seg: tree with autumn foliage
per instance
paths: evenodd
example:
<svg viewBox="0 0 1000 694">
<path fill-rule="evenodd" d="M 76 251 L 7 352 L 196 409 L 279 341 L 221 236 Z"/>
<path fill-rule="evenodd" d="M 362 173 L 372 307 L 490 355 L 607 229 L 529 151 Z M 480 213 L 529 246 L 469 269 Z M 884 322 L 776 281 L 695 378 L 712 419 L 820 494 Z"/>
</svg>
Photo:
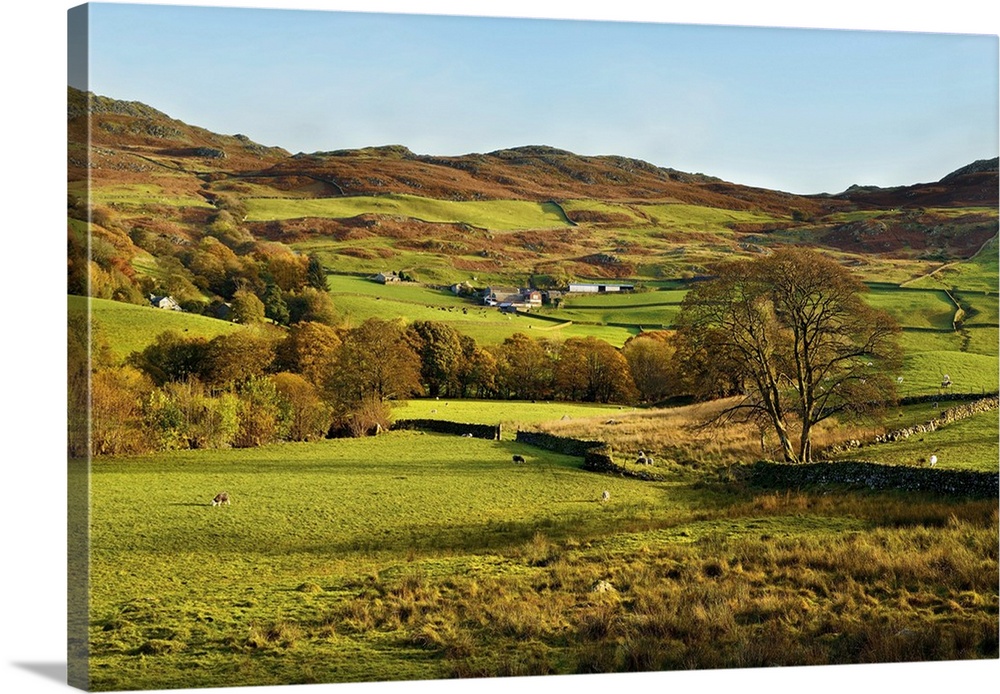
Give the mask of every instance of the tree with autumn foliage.
<svg viewBox="0 0 1000 694">
<path fill-rule="evenodd" d="M 622 354 L 628 363 L 631 376 L 643 402 L 654 403 L 676 394 L 679 389 L 675 357 L 676 349 L 668 331 L 649 331 L 630 338 L 626 342 L 622 349 Z"/>
<path fill-rule="evenodd" d="M 407 326 L 407 338 L 421 361 L 421 377 L 427 393 L 431 397 L 445 396 L 454 397 L 460 394 L 460 376 L 463 360 L 463 351 L 459 333 L 449 325 L 436 321 L 416 321 Z"/>
<path fill-rule="evenodd" d="M 812 461 L 811 433 L 817 424 L 832 417 L 849 418 L 872 412 L 895 399 L 895 374 L 900 365 L 899 327 L 891 316 L 868 305 L 862 298 L 866 288 L 850 271 L 814 250 L 783 249 L 763 258 L 731 261 L 717 266 L 714 278 L 699 284 L 686 296 L 678 322 L 684 364 L 697 395 L 710 396 L 718 391 L 720 378 L 726 379 L 739 398 L 724 414 L 754 419 L 776 432 L 783 458 L 790 463 Z M 792 428 L 799 429 L 797 446 Z"/>
<path fill-rule="evenodd" d="M 619 350 L 603 340 L 589 336 L 584 338 L 575 337 L 567 339 L 560 348 L 554 367 L 554 379 L 556 392 L 566 400 L 607 403 L 612 402 L 625 403 L 634 401 L 638 395 L 626 360 Z"/>
<path fill-rule="evenodd" d="M 333 408 L 339 424 L 357 433 L 370 431 L 376 425 L 386 426 L 390 401 L 407 398 L 422 393 L 420 359 L 407 340 L 403 325 L 399 322 L 373 318 L 345 332 L 322 388 L 324 398 Z M 362 419 L 371 423 L 372 427 L 356 425 Z M 352 427 L 352 419 L 357 420 Z"/>
</svg>

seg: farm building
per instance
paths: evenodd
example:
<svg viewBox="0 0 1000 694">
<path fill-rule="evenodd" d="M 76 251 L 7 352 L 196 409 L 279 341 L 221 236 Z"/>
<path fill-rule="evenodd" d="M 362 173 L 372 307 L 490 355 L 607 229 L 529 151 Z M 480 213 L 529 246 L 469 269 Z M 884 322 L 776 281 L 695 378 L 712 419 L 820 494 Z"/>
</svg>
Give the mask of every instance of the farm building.
<svg viewBox="0 0 1000 694">
<path fill-rule="evenodd" d="M 401 281 L 400 275 L 394 271 L 390 272 L 381 272 L 375 275 L 373 279 L 382 284 L 396 283 Z"/>
<path fill-rule="evenodd" d="M 149 297 L 150 303 L 153 307 L 169 310 L 181 311 L 183 310 L 176 300 L 169 296 L 156 296 L 150 293 Z"/>
<path fill-rule="evenodd" d="M 528 288 L 517 289 L 507 288 L 488 287 L 483 293 L 483 305 L 498 307 L 502 310 L 526 310 L 542 306 L 542 292 Z"/>
<path fill-rule="evenodd" d="M 577 283 L 569 283 L 568 293 L 603 293 L 614 292 L 631 291 L 635 288 L 633 284 L 623 284 L 619 283 L 615 284 Z"/>
<path fill-rule="evenodd" d="M 472 284 L 466 281 L 467 282 L 456 283 L 450 286 L 450 291 L 456 295 L 472 295 L 476 291 Z"/>
</svg>

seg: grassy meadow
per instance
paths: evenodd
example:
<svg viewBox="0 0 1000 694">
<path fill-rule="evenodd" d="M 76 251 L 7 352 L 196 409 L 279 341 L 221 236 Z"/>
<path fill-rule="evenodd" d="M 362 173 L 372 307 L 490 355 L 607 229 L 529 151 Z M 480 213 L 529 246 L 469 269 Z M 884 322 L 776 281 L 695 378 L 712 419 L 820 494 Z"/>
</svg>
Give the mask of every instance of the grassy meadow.
<svg viewBox="0 0 1000 694">
<path fill-rule="evenodd" d="M 582 472 L 578 460 L 517 444 L 394 431 L 375 440 L 341 440 L 226 451 L 179 451 L 144 457 L 94 460 L 91 478 L 91 687 L 98 690 L 331 682 L 997 657 L 997 516 L 995 503 L 865 494 L 750 493 L 723 483 L 643 482 Z M 210 498 L 223 489 L 231 493 L 231 506 L 211 507 Z M 527 457 L 524 466 L 509 462 L 515 452 Z"/>
<path fill-rule="evenodd" d="M 68 300 L 68 315 L 85 315 L 89 300 L 92 319 L 111 348 L 113 358 L 121 360 L 151 344 L 160 333 L 171 330 L 187 335 L 204 337 L 208 339 L 242 329 L 238 325 L 209 317 L 108 300 L 69 295 Z"/>
<path fill-rule="evenodd" d="M 94 459 L 90 468 L 90 687 L 100 691 L 256 685 L 998 658 L 997 501 L 898 493 L 754 490 L 738 482 L 738 464 L 777 456 L 776 442 L 749 425 L 701 427 L 725 402 L 659 409 L 572 403 L 418 399 L 394 406 L 393 417 L 504 425 L 503 441 L 394 430 L 376 437 Z M 781 224 L 782 218 L 673 203 L 637 204 L 566 201 L 566 214 L 606 220 L 613 243 L 591 248 L 587 226 L 573 227 L 558 205 L 520 201 L 453 202 L 394 195 L 312 200 L 258 197 L 247 199 L 248 220 L 261 222 L 307 217 L 342 219 L 371 213 L 468 227 L 499 246 L 511 240 L 511 259 L 477 256 L 474 246 L 420 247 L 413 239 L 313 237 L 295 244 L 296 251 L 317 253 L 329 272 L 328 288 L 341 324 L 352 327 L 371 317 L 441 321 L 485 344 L 497 344 L 516 332 L 556 340 L 593 335 L 618 347 L 641 330 L 673 325 L 686 290 L 663 268 L 695 268 L 737 245 L 735 226 Z M 943 267 L 904 287 L 874 283 L 867 301 L 893 314 L 904 327 L 901 396 L 993 392 L 998 388 L 996 264 L 986 251 L 972 260 Z M 521 231 L 545 229 L 554 248 L 567 228 L 577 237 L 560 261 L 607 250 L 637 268 L 636 280 L 657 290 L 624 294 L 568 295 L 560 307 L 512 317 L 453 294 L 442 286 L 475 276 L 477 285 L 525 282 L 535 266 Z M 1000 472 L 1000 426 L 995 410 L 895 443 L 865 447 L 833 457 L 920 467 L 935 453 L 941 470 Z M 145 347 L 165 329 L 212 338 L 240 327 L 205 317 L 92 299 L 93 316 L 119 360 Z M 514 442 L 517 428 L 608 442 L 618 463 L 633 471 L 638 450 L 653 454 L 656 482 L 584 471 L 578 459 Z M 813 433 L 816 449 L 933 419 L 948 405 L 928 402 L 893 409 L 882 422 L 825 422 Z M 127 211 L 132 203 L 183 206 L 197 202 L 151 185 L 104 189 L 99 200 Z M 887 260 L 868 277 L 902 283 L 930 264 Z M 378 284 L 361 275 L 391 269 L 415 272 L 426 283 Z M 225 489 L 233 504 L 213 508 L 211 498 Z M 158 269 L 141 257 L 136 268 L 152 278 Z M 85 299 L 69 297 L 70 313 L 86 311 Z M 955 297 L 967 320 L 955 331 Z"/>
<path fill-rule="evenodd" d="M 833 459 L 862 459 L 877 463 L 926 466 L 932 454 L 938 456 L 936 466 L 942 469 L 971 470 L 989 472 L 997 471 L 1000 458 L 1000 443 L 997 411 L 991 411 L 951 423 L 934 431 L 909 437 L 905 440 L 865 447 L 857 451 L 836 455 Z"/>
<path fill-rule="evenodd" d="M 477 227 L 500 230 L 568 227 L 572 226 L 556 204 L 514 200 L 501 200 L 461 202 L 392 194 L 383 196 L 357 196 L 317 199 L 247 198 L 248 221 L 268 221 L 304 218 L 321 218 L 344 219 L 366 214 L 393 215 L 429 222 L 450 223 L 462 223 Z"/>
</svg>

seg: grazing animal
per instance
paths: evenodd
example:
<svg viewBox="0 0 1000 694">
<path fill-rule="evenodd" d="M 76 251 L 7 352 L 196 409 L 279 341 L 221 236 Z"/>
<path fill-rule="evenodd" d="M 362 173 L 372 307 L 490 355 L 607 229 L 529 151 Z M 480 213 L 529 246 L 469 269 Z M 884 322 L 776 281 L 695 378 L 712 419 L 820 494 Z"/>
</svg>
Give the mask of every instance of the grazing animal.
<svg viewBox="0 0 1000 694">
<path fill-rule="evenodd" d="M 221 492 L 215 496 L 212 502 L 212 506 L 217 506 L 223 504 L 230 505 L 230 498 L 227 492 Z"/>
<path fill-rule="evenodd" d="M 604 490 L 602 494 L 601 500 L 602 502 L 606 502 L 610 500 L 610 493 L 608 490 Z"/>
<path fill-rule="evenodd" d="M 513 455 L 512 459 L 514 464 L 518 464 L 525 463 L 525 460 L 523 456 L 519 455 Z"/>
<path fill-rule="evenodd" d="M 937 460 L 937 456 L 935 455 L 931 455 L 930 460 L 930 466 L 932 466 L 932 467 L 936 464 Z"/>
</svg>

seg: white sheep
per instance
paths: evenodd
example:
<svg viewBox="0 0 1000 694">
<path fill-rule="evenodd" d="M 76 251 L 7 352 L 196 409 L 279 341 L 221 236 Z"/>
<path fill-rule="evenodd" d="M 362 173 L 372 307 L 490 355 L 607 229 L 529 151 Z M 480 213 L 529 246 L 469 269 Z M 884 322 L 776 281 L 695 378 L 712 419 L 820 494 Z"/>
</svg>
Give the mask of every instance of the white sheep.
<svg viewBox="0 0 1000 694">
<path fill-rule="evenodd" d="M 604 490 L 601 499 L 602 503 L 610 500 L 610 493 L 608 490 Z"/>
<path fill-rule="evenodd" d="M 931 455 L 930 460 L 930 466 L 932 467 L 936 465 L 937 461 L 938 460 L 936 455 Z"/>
</svg>

